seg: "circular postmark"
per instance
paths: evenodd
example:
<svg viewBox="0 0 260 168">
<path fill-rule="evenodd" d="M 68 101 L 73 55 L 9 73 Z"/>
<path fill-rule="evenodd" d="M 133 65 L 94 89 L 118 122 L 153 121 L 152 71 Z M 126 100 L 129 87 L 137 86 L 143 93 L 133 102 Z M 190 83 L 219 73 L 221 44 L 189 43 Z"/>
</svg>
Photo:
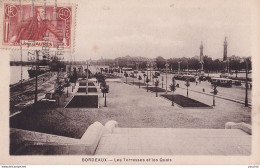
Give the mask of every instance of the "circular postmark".
<svg viewBox="0 0 260 168">
<path fill-rule="evenodd" d="M 5 14 L 10 17 L 12 17 L 16 16 L 16 15 L 18 12 L 18 10 L 16 6 L 14 5 L 8 5 L 5 9 Z"/>
<path fill-rule="evenodd" d="M 70 18 L 71 14 L 71 12 L 68 8 L 62 7 L 59 11 L 59 13 L 58 14 L 61 19 L 65 20 L 69 18 Z"/>
</svg>

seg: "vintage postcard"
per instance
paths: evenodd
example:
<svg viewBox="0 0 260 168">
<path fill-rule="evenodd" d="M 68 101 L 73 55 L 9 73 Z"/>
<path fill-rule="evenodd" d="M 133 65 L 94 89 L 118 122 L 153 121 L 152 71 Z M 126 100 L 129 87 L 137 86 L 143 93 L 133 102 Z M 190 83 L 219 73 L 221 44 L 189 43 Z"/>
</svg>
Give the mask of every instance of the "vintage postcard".
<svg viewBox="0 0 260 168">
<path fill-rule="evenodd" d="M 259 83 L 260 25 L 260 3 L 256 0 L 208 0 L 53 0 L 1 0 L 0 5 L 0 70 L 1 83 L 0 126 L 1 138 L 0 165 L 75 164 L 79 165 L 100 164 L 234 164 L 260 165 Z"/>
</svg>

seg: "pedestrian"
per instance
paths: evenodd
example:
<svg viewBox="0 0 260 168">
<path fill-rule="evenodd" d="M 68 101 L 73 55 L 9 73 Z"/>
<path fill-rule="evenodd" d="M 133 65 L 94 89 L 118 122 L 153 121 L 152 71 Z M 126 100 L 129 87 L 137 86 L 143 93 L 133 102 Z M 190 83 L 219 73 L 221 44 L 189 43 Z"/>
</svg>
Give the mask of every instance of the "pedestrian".
<svg viewBox="0 0 260 168">
<path fill-rule="evenodd" d="M 203 87 L 203 92 L 205 92 L 205 89 Z"/>
<path fill-rule="evenodd" d="M 196 84 L 197 86 L 198 82 L 196 79 Z"/>
</svg>

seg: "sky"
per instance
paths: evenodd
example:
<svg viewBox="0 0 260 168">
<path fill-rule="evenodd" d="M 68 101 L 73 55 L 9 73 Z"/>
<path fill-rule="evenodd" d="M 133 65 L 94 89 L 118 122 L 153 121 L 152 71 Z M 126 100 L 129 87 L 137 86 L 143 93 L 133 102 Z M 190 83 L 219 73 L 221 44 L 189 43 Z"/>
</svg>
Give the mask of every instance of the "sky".
<svg viewBox="0 0 260 168">
<path fill-rule="evenodd" d="M 167 58 L 192 57 L 199 54 L 200 43 L 203 42 L 204 48 L 204 54 L 209 56 L 215 59 L 223 57 L 223 43 L 226 36 L 228 43 L 228 56 L 234 55 L 241 56 L 251 56 L 251 14 L 250 10 L 251 4 L 243 0 L 191 0 L 114 0 L 70 0 L 77 3 L 78 7 L 76 17 L 76 44 L 74 56 L 76 60 L 96 59 L 105 58 L 113 58 L 125 56 L 139 56 L 153 58 L 160 56 Z M 65 59 L 71 59 L 67 55 Z"/>
</svg>

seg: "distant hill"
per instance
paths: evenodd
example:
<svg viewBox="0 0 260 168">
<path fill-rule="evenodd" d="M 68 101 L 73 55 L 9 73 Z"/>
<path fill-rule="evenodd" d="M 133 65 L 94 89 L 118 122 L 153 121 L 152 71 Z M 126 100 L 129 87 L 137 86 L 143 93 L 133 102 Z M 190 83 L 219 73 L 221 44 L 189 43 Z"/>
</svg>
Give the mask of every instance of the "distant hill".
<svg viewBox="0 0 260 168">
<path fill-rule="evenodd" d="M 135 62 L 146 62 L 155 61 L 155 59 L 148 58 L 139 56 L 126 56 L 122 57 L 118 57 L 114 59 L 117 61 L 117 60 L 119 61 L 126 60 L 124 61 Z"/>
</svg>

